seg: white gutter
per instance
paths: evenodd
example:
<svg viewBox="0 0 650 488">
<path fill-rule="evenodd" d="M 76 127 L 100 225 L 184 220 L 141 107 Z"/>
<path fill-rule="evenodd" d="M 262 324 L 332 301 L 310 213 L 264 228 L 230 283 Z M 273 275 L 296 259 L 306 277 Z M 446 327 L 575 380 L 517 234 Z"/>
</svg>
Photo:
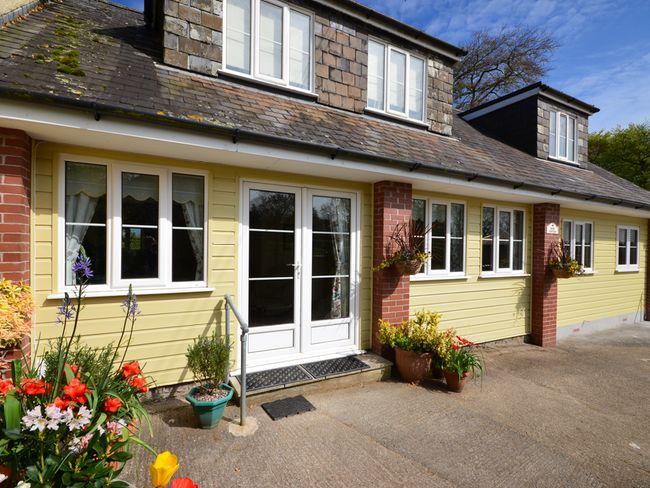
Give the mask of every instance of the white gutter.
<svg viewBox="0 0 650 488">
<path fill-rule="evenodd" d="M 554 202 L 568 208 L 646 218 L 650 218 L 650 211 L 579 199 L 524 189 L 514 189 L 493 184 L 416 171 L 410 172 L 397 166 L 380 165 L 342 157 L 332 158 L 326 155 L 273 145 L 257 144 L 245 141 L 235 142 L 228 137 L 107 116 L 103 116 L 97 121 L 90 112 L 8 100 L 0 100 L 0 125 L 23 130 L 35 139 L 64 144 L 192 161 L 221 164 L 370 183 L 385 180 L 391 180 L 412 183 L 415 190 L 420 190 L 523 203 Z"/>
</svg>

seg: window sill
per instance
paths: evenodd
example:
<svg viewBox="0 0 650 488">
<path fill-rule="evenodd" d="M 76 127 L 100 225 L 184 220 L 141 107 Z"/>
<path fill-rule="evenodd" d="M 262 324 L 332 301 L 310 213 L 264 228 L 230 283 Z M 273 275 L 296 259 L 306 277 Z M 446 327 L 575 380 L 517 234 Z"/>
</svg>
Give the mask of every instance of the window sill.
<svg viewBox="0 0 650 488">
<path fill-rule="evenodd" d="M 582 166 L 578 162 L 551 156 L 549 155 L 548 159 L 553 162 L 570 165 L 573 166 L 578 167 Z"/>
<path fill-rule="evenodd" d="M 482 273 L 479 275 L 479 279 L 489 279 L 510 278 L 516 278 L 529 277 L 532 275 L 528 273 Z"/>
<path fill-rule="evenodd" d="M 371 114 L 402 122 L 416 126 L 422 128 L 429 128 L 428 124 L 420 120 L 414 119 L 407 117 L 394 114 L 380 110 L 367 107 L 364 110 L 364 112 Z"/>
<path fill-rule="evenodd" d="M 616 274 L 636 273 L 639 273 L 639 269 L 638 268 L 630 269 L 621 269 L 617 268 L 615 271 Z"/>
<path fill-rule="evenodd" d="M 213 292 L 215 288 L 211 287 L 171 287 L 169 288 L 156 288 L 148 289 L 144 288 L 135 290 L 134 293 L 137 296 L 152 295 L 191 293 L 209 293 Z M 128 295 L 128 289 L 120 289 L 118 290 L 104 290 L 88 291 L 84 293 L 84 297 L 90 298 L 97 297 L 120 297 Z M 61 292 L 48 295 L 47 298 L 49 300 L 60 299 L 64 298 L 65 293 Z M 71 291 L 68 295 L 72 296 Z"/>
<path fill-rule="evenodd" d="M 317 100 L 319 96 L 314 92 L 293 87 L 286 85 L 280 84 L 254 77 L 254 76 L 241 73 L 225 69 L 221 69 L 217 71 L 218 75 L 223 75 L 224 77 L 238 79 L 251 83 L 287 92 L 301 95 L 304 97 Z"/>
<path fill-rule="evenodd" d="M 425 281 L 438 281 L 461 280 L 468 280 L 470 276 L 464 275 L 436 275 L 419 274 L 410 276 L 410 281 L 414 282 Z"/>
</svg>

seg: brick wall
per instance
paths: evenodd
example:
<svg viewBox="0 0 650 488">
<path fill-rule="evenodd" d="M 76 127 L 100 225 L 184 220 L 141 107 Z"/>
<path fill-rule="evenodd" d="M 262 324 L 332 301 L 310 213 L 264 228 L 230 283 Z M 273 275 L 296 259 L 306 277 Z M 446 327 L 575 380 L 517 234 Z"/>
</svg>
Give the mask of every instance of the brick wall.
<svg viewBox="0 0 650 488">
<path fill-rule="evenodd" d="M 582 163 L 588 162 L 588 118 L 576 111 L 550 102 L 538 97 L 537 118 L 537 157 L 544 159 L 549 157 L 550 116 L 550 111 L 561 111 L 575 117 L 577 126 L 577 162 Z"/>
<path fill-rule="evenodd" d="M 540 346 L 554 346 L 556 342 L 557 316 L 557 280 L 548 266 L 553 246 L 560 240 L 560 206 L 556 204 L 544 203 L 533 205 L 533 244 L 532 289 L 531 334 L 533 343 Z M 556 224 L 558 230 L 557 234 L 547 234 L 547 226 L 552 223 Z"/>
<path fill-rule="evenodd" d="M 377 266 L 386 256 L 391 236 L 396 225 L 412 218 L 412 188 L 410 184 L 384 181 L 375 184 L 373 193 L 374 207 L 373 246 L 373 266 Z M 374 352 L 380 354 L 384 351 L 377 338 L 379 319 L 389 320 L 392 324 L 398 324 L 408 318 L 410 298 L 410 277 L 398 275 L 391 268 L 373 273 L 372 331 L 372 347 Z"/>
<path fill-rule="evenodd" d="M 21 281 L 29 283 L 30 275 L 30 196 L 31 174 L 31 139 L 24 132 L 12 129 L 0 128 L 0 276 L 14 281 Z"/>
</svg>

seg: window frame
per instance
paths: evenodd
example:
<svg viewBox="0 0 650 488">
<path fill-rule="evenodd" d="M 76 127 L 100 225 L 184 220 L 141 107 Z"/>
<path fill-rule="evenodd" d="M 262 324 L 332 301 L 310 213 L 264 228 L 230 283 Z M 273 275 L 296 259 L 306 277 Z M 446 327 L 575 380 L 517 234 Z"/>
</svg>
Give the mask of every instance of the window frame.
<svg viewBox="0 0 650 488">
<path fill-rule="evenodd" d="M 640 245 L 641 241 L 640 227 L 633 225 L 617 225 L 615 241 L 616 245 L 616 272 L 639 272 Z M 619 262 L 619 234 L 620 230 L 626 230 L 626 264 L 621 265 Z M 630 231 L 634 229 L 637 233 L 636 260 L 636 264 L 630 264 L 631 249 L 630 242 Z"/>
<path fill-rule="evenodd" d="M 511 206 L 504 206 L 489 204 L 482 204 L 480 215 L 480 249 L 479 268 L 481 277 L 520 276 L 525 276 L 527 263 L 527 228 L 526 209 L 521 207 Z M 503 268 L 499 267 L 499 239 L 498 235 L 499 217 L 499 212 L 509 212 L 511 223 L 509 245 L 509 267 Z M 492 270 L 488 271 L 483 270 L 483 229 L 483 213 L 485 208 L 491 208 L 494 212 L 492 244 Z M 516 210 L 522 212 L 522 270 L 513 270 L 514 258 L 514 244 L 515 240 L 513 231 L 514 225 L 514 214 Z"/>
<path fill-rule="evenodd" d="M 59 292 L 72 292 L 76 286 L 65 284 L 65 229 L 66 225 L 65 206 L 66 181 L 65 176 L 66 162 L 101 165 L 107 168 L 106 273 L 106 284 L 89 284 L 86 290 L 90 295 L 115 292 L 126 293 L 130 284 L 143 291 L 156 291 L 203 289 L 207 288 L 209 251 L 208 247 L 209 176 L 209 171 L 181 167 L 153 165 L 125 161 L 71 154 L 61 154 L 58 158 L 58 207 L 56 248 L 57 266 L 57 287 Z M 158 223 L 159 233 L 158 278 L 126 279 L 121 278 L 121 176 L 124 171 L 133 173 L 154 174 L 159 176 L 159 214 Z M 203 281 L 172 281 L 172 182 L 174 173 L 204 177 L 203 248 Z"/>
<path fill-rule="evenodd" d="M 468 232 L 467 213 L 467 202 L 462 200 L 449 200 L 416 196 L 412 196 L 412 200 L 425 200 L 425 225 L 428 229 L 431 225 L 431 207 L 433 204 L 446 205 L 445 253 L 445 269 L 435 270 L 431 270 L 431 256 L 423 266 L 423 271 L 412 276 L 416 278 L 429 277 L 453 277 L 462 278 L 466 276 L 467 262 L 467 236 Z M 452 204 L 459 204 L 463 205 L 463 250 L 462 271 L 450 271 L 451 267 L 451 209 Z M 425 252 L 429 253 L 431 250 L 431 230 L 429 229 L 424 235 Z"/>
<path fill-rule="evenodd" d="M 399 48 L 391 44 L 369 35 L 368 42 L 373 42 L 384 46 L 383 101 L 383 109 L 372 108 L 368 104 L 368 98 L 366 101 L 366 111 L 388 115 L 397 118 L 419 123 L 424 124 L 427 119 L 427 81 L 428 77 L 427 70 L 427 58 L 417 54 L 413 54 L 407 50 Z M 389 93 L 391 77 L 390 74 L 390 54 L 392 51 L 405 55 L 405 102 L 404 100 L 405 111 L 401 112 L 390 109 L 389 102 Z M 422 100 L 422 119 L 410 117 L 410 90 L 411 86 L 410 73 L 410 66 L 411 58 L 415 58 L 423 62 Z"/>
<path fill-rule="evenodd" d="M 595 234 L 593 221 L 589 220 L 569 219 L 562 219 L 561 224 L 561 237 L 564 241 L 564 223 L 571 223 L 571 235 L 569 243 L 571 259 L 576 259 L 576 226 L 583 226 L 583 231 L 582 254 L 583 268 L 584 272 L 589 274 L 594 272 L 594 251 L 595 245 L 594 238 Z M 588 223 L 591 227 L 591 261 L 587 267 L 584 262 L 585 234 L 585 228 Z M 618 238 L 618 231 L 617 233 L 617 240 Z"/>
<path fill-rule="evenodd" d="M 285 3 L 278 0 L 250 0 L 251 8 L 251 20 L 250 65 L 250 73 L 233 70 L 228 68 L 227 57 L 228 49 L 227 30 L 227 0 L 223 4 L 223 34 L 222 67 L 220 71 L 235 77 L 244 78 L 276 86 L 314 96 L 315 48 L 315 17 L 314 13 L 306 9 Z M 259 34 L 260 12 L 262 1 L 275 5 L 283 9 L 282 20 L 282 78 L 280 79 L 265 75 L 259 73 Z M 293 10 L 310 18 L 309 48 L 309 85 L 307 89 L 291 85 L 289 80 L 290 20 L 290 13 Z"/>
<path fill-rule="evenodd" d="M 575 164 L 577 164 L 578 155 L 577 130 L 578 121 L 576 116 L 570 114 L 559 110 L 549 110 L 549 123 L 555 113 L 555 154 L 551 154 L 551 147 L 550 140 L 551 136 L 550 125 L 549 126 L 549 158 L 560 161 Z M 567 128 L 564 148 L 566 156 L 560 156 L 560 142 L 561 138 L 560 131 L 560 124 L 562 116 L 567 118 Z M 573 139 L 573 152 L 574 158 L 572 159 L 568 158 L 569 152 L 569 140 Z M 569 120 L 573 119 L 573 137 L 569 138 Z"/>
</svg>

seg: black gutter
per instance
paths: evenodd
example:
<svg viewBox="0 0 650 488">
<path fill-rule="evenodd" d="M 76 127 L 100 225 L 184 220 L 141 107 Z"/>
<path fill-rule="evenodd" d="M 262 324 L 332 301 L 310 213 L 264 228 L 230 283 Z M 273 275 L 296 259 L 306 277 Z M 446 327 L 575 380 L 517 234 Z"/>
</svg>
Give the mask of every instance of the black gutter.
<svg viewBox="0 0 650 488">
<path fill-rule="evenodd" d="M 180 127 L 218 134 L 232 139 L 234 143 L 247 139 L 252 141 L 284 146 L 288 145 L 305 149 L 318 153 L 325 153 L 332 159 L 341 156 L 347 156 L 356 159 L 381 163 L 388 166 L 399 165 L 412 172 L 419 170 L 437 175 L 449 176 L 470 181 L 478 180 L 510 188 L 514 182 L 491 176 L 484 175 L 401 159 L 394 158 L 333 145 L 299 140 L 283 136 L 272 135 L 235 127 L 226 127 L 196 120 L 183 118 L 143 109 L 134 110 L 97 102 L 77 99 L 72 99 L 52 94 L 35 94 L 21 90 L 0 86 L 0 97 L 33 101 L 37 98 L 41 101 L 60 107 L 82 109 L 91 112 L 97 121 L 103 114 L 138 121 L 144 120 L 167 126 Z M 589 193 L 572 192 L 542 185 L 517 182 L 519 188 L 555 195 L 561 192 L 566 195 L 581 199 L 589 196 L 593 200 L 636 208 L 650 209 L 650 204 L 642 204 L 638 202 Z"/>
</svg>

